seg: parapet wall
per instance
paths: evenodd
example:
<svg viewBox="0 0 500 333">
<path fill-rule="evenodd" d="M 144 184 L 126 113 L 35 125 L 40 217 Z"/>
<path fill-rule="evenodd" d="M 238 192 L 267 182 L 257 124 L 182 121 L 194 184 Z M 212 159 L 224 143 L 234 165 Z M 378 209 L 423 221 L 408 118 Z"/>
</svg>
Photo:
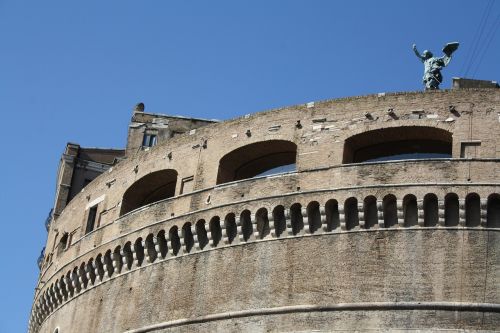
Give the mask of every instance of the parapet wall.
<svg viewBox="0 0 500 333">
<path fill-rule="evenodd" d="M 46 262 L 43 266 L 30 321 L 30 332 L 52 332 L 59 327 L 59 332 L 246 331 L 290 331 L 375 328 L 428 329 L 434 328 L 491 330 L 500 327 L 500 249 L 498 242 L 500 227 L 500 108 L 500 93 L 495 89 L 378 95 L 313 103 L 257 114 L 201 128 L 176 137 L 119 164 L 92 182 L 70 202 L 49 230 Z M 437 139 L 450 154 L 448 158 L 354 163 L 356 151 L 390 151 L 396 135 L 419 149 Z M 275 166 L 291 157 L 290 149 L 295 149 L 295 172 L 240 180 L 253 168 Z M 144 196 L 143 204 L 125 213 L 121 208 L 128 194 Z M 98 207 L 98 228 L 85 234 L 90 207 Z M 73 236 L 62 250 L 57 238 L 64 230 Z M 165 180 L 164 190 L 144 194 L 145 189 Z M 377 133 L 371 140 L 368 135 L 352 141 L 356 134 Z M 155 201 L 170 190 L 174 197 Z M 149 185 L 135 192 L 138 182 Z M 223 157 L 228 161 L 221 172 Z M 273 154 L 273 158 L 266 157 L 265 150 Z"/>
</svg>

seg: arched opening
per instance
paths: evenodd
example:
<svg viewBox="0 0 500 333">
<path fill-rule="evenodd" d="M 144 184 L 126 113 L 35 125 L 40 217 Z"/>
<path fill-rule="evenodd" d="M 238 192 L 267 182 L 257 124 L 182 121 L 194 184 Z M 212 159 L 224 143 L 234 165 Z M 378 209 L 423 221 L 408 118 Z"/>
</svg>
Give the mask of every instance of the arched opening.
<svg viewBox="0 0 500 333">
<path fill-rule="evenodd" d="M 500 228 L 500 194 L 492 194 L 488 197 L 487 206 L 487 227 L 492 228 Z"/>
<path fill-rule="evenodd" d="M 345 218 L 345 222 L 346 230 L 350 230 L 356 228 L 354 227 L 359 226 L 359 219 L 358 202 L 356 198 L 354 197 L 350 197 L 345 201 L 344 206 Z"/>
<path fill-rule="evenodd" d="M 292 232 L 293 235 L 297 235 L 298 233 L 304 229 L 304 225 L 303 218 L 301 210 L 302 206 L 298 203 L 294 203 L 290 208 L 290 209 Z"/>
<path fill-rule="evenodd" d="M 191 224 L 192 223 L 188 222 L 183 225 L 182 230 L 182 235 L 184 242 L 184 248 L 186 252 L 186 253 L 190 253 L 194 245 L 194 238 L 191 229 Z"/>
<path fill-rule="evenodd" d="M 168 253 L 168 244 L 165 233 L 165 230 L 160 230 L 157 235 L 157 240 L 159 251 L 161 258 L 162 259 L 166 258 L 166 257 Z"/>
<path fill-rule="evenodd" d="M 104 277 L 104 271 L 102 259 L 102 255 L 100 253 L 96 258 L 94 263 L 96 267 L 96 274 L 98 277 L 100 282 L 101 281 L 102 281 Z"/>
<path fill-rule="evenodd" d="M 209 225 L 211 235 L 212 239 L 212 246 L 215 247 L 218 245 L 222 237 L 222 231 L 220 223 L 220 219 L 219 216 L 215 216 L 211 218 Z"/>
<path fill-rule="evenodd" d="M 378 222 L 377 200 L 376 197 L 372 196 L 367 196 L 364 200 L 364 211 L 365 229 L 369 229 L 375 226 Z"/>
<path fill-rule="evenodd" d="M 196 224 L 196 231 L 198 242 L 200 249 L 204 249 L 208 244 L 208 237 L 206 229 L 206 224 L 205 220 L 201 219 Z"/>
<path fill-rule="evenodd" d="M 145 248 L 148 260 L 150 263 L 154 262 L 157 258 L 157 254 L 154 242 L 154 236 L 153 234 L 149 234 L 146 238 L 145 243 Z"/>
<path fill-rule="evenodd" d="M 469 193 L 466 197 L 465 201 L 466 221 L 466 227 L 476 227 L 480 225 L 481 214 L 480 201 L 480 196 L 476 193 Z"/>
<path fill-rule="evenodd" d="M 124 245 L 123 250 L 123 255 L 125 259 L 126 268 L 129 270 L 131 269 L 133 264 L 133 260 L 132 247 L 131 242 L 128 242 Z"/>
<path fill-rule="evenodd" d="M 143 262 L 145 254 L 144 252 L 144 248 L 142 242 L 142 238 L 138 238 L 135 242 L 134 245 L 134 249 L 136 257 L 136 264 L 137 266 L 141 266 Z"/>
<path fill-rule="evenodd" d="M 247 241 L 253 238 L 253 228 L 251 218 L 251 214 L 249 210 L 245 210 L 241 213 L 240 217 L 241 229 L 244 241 Z"/>
<path fill-rule="evenodd" d="M 172 226 L 169 231 L 169 235 L 170 247 L 174 256 L 177 256 L 181 248 L 180 237 L 179 238 L 178 227 L 176 226 Z"/>
<path fill-rule="evenodd" d="M 424 226 L 427 227 L 433 227 L 437 225 L 438 223 L 439 218 L 438 205 L 438 199 L 436 195 L 432 193 L 429 193 L 424 196 L 423 204 L 424 214 Z"/>
<path fill-rule="evenodd" d="M 452 134 L 445 130 L 433 127 L 419 126 L 403 126 L 373 130 L 361 133 L 348 138 L 345 142 L 344 146 L 343 163 L 355 163 L 379 161 L 410 159 L 439 158 L 451 158 L 452 148 Z"/>
<path fill-rule="evenodd" d="M 459 201 L 458 196 L 454 193 L 450 193 L 445 196 L 445 226 L 449 227 L 452 226 L 458 226 L 459 222 Z"/>
<path fill-rule="evenodd" d="M 119 246 L 117 246 L 113 252 L 113 261 L 116 273 L 118 274 L 121 273 L 123 263 L 122 260 L 121 251 L 121 247 Z"/>
<path fill-rule="evenodd" d="M 307 211 L 308 222 L 309 226 L 309 232 L 312 234 L 321 229 L 321 220 L 320 207 L 318 202 L 317 201 L 313 201 L 308 204 L 306 211 Z"/>
<path fill-rule="evenodd" d="M 293 142 L 281 140 L 268 140 L 254 143 L 241 147 L 227 154 L 220 159 L 217 180 L 217 184 L 271 174 L 293 171 L 295 171 L 296 156 L 297 146 Z"/>
<path fill-rule="evenodd" d="M 85 269 L 89 276 L 89 281 L 93 284 L 95 283 L 96 279 L 94 264 L 94 260 L 92 257 L 88 262 Z M 64 286 L 61 286 L 61 289 L 64 293 L 65 289 L 62 287 Z M 64 283 L 62 279 L 60 282 L 63 283 Z M 67 295 L 64 295 L 64 297 L 67 297 Z"/>
<path fill-rule="evenodd" d="M 385 228 L 389 228 L 394 226 L 397 225 L 398 221 L 397 214 L 397 204 L 396 197 L 391 194 L 387 194 L 383 199 L 382 208 L 383 206 L 384 226 Z"/>
<path fill-rule="evenodd" d="M 403 199 L 403 209 L 404 225 L 405 227 L 409 227 L 416 226 L 418 222 L 418 217 L 417 200 L 415 196 L 411 194 L 407 194 Z"/>
<path fill-rule="evenodd" d="M 123 196 L 121 205 L 120 216 L 134 210 L 146 205 L 175 196 L 175 191 L 177 179 L 177 171 L 170 169 L 153 172 L 139 179 L 126 190 Z"/>
<path fill-rule="evenodd" d="M 286 220 L 284 208 L 282 205 L 279 205 L 274 208 L 273 212 L 274 228 L 276 237 L 278 238 L 282 236 L 286 229 Z"/>
<path fill-rule="evenodd" d="M 268 212 L 266 208 L 260 208 L 256 213 L 256 225 L 260 240 L 264 238 L 270 234 L 270 229 L 268 216 Z"/>
<path fill-rule="evenodd" d="M 237 228 L 235 215 L 234 213 L 230 213 L 226 215 L 224 222 L 227 241 L 231 245 L 237 236 Z"/>
<path fill-rule="evenodd" d="M 339 227 L 340 225 L 339 213 L 337 200 L 333 199 L 331 199 L 326 202 L 325 207 L 326 219 L 327 231 L 332 231 Z"/>
</svg>

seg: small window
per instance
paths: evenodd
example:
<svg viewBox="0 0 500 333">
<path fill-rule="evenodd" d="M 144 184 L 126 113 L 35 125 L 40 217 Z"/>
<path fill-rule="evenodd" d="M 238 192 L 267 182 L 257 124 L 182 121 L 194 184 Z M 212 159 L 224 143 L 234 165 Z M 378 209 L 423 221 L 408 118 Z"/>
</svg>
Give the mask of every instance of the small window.
<svg viewBox="0 0 500 333">
<path fill-rule="evenodd" d="M 88 217 L 87 222 L 85 234 L 86 232 L 86 234 L 94 230 L 96 219 L 97 213 L 97 209 L 98 205 L 95 205 L 89 209 Z"/>
<path fill-rule="evenodd" d="M 155 134 L 145 133 L 143 139 L 142 147 L 152 147 L 156 145 L 157 141 L 157 135 Z"/>
</svg>

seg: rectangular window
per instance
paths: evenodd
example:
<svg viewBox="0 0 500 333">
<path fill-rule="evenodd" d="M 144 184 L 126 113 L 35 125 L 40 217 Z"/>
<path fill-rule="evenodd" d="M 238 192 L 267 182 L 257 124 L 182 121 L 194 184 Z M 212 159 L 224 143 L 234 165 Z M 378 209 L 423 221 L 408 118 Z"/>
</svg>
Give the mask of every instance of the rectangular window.
<svg viewBox="0 0 500 333">
<path fill-rule="evenodd" d="M 153 147 L 157 142 L 157 135 L 155 134 L 151 134 L 145 133 L 143 139 L 142 147 Z"/>
<path fill-rule="evenodd" d="M 86 234 L 94 230 L 97 214 L 97 209 L 98 205 L 95 205 L 89 209 L 88 217 L 87 222 L 85 234 L 86 232 Z"/>
</svg>

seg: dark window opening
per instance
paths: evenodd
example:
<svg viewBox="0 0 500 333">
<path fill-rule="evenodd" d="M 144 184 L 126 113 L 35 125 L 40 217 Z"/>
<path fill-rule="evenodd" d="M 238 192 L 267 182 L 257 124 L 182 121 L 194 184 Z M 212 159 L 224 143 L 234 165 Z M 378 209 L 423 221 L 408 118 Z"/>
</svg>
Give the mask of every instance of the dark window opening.
<svg viewBox="0 0 500 333">
<path fill-rule="evenodd" d="M 409 159 L 448 158 L 452 158 L 452 134 L 448 131 L 437 128 L 420 126 L 409 126 L 407 127 L 398 127 L 381 129 L 369 131 L 350 137 L 345 141 L 343 159 L 343 163 L 355 163 L 381 161 Z"/>
<path fill-rule="evenodd" d="M 377 224 L 378 224 L 378 220 L 377 199 L 373 196 L 369 196 L 364 199 L 364 226 L 367 230 L 373 227 Z"/>
<path fill-rule="evenodd" d="M 155 134 L 151 134 L 145 133 L 143 137 L 142 147 L 152 147 L 156 145 L 157 141 L 157 135 Z"/>
<path fill-rule="evenodd" d="M 121 207 L 120 216 L 143 206 L 175 196 L 175 191 L 177 179 L 177 172 L 171 169 L 167 169 L 150 173 L 137 181 L 128 188 L 124 194 Z"/>
<path fill-rule="evenodd" d="M 97 215 L 97 211 L 98 205 L 92 206 L 89 210 L 87 221 L 86 228 L 85 232 L 86 234 L 94 230 L 95 226 L 96 219 Z"/>
<path fill-rule="evenodd" d="M 458 226 L 459 222 L 459 201 L 458 196 L 454 193 L 450 193 L 445 196 L 445 226 Z"/>
<path fill-rule="evenodd" d="M 297 146 L 292 142 L 281 140 L 270 140 L 268 141 L 258 142 L 241 147 L 227 154 L 220 160 L 217 181 L 217 185 L 228 182 L 279 173 L 296 171 L 296 154 Z"/>
<path fill-rule="evenodd" d="M 487 206 L 487 227 L 494 228 L 500 228 L 500 195 L 498 194 L 493 194 L 488 197 Z"/>
</svg>

